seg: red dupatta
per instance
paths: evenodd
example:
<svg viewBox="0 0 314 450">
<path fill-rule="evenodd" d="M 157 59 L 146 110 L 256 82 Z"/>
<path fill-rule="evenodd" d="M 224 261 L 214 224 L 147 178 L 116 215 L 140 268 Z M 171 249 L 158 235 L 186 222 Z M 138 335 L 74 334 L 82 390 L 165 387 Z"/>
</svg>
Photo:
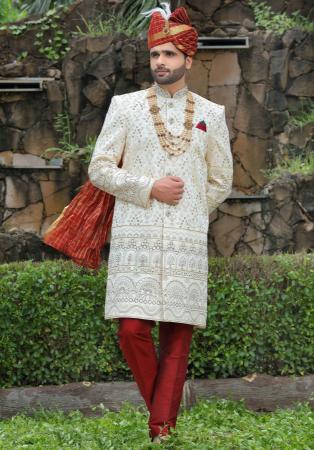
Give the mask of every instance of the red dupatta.
<svg viewBox="0 0 314 450">
<path fill-rule="evenodd" d="M 51 225 L 45 234 L 43 239 L 46 244 L 67 255 L 77 264 L 83 266 L 93 269 L 98 269 L 100 265 L 100 251 L 106 241 L 108 233 L 112 223 L 114 209 L 115 197 L 108 193 L 97 188 L 88 179 L 85 183 L 80 191 L 73 199 L 68 206 L 64 208 L 60 216 Z"/>
</svg>

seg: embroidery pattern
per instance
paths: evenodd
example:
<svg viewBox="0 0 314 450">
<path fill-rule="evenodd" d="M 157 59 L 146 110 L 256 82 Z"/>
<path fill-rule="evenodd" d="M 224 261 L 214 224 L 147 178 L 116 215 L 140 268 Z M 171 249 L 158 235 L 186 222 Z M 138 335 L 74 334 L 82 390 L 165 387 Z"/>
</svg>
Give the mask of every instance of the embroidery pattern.
<svg viewBox="0 0 314 450">
<path fill-rule="evenodd" d="M 147 89 L 114 97 L 97 141 L 88 171 L 91 182 L 98 187 L 116 196 L 112 228 L 104 315 L 105 319 L 131 317 L 189 323 L 201 328 L 206 327 L 208 259 L 207 246 L 208 216 L 231 192 L 233 166 L 228 131 L 224 116 L 224 108 L 193 93 L 195 108 L 192 138 L 189 148 L 181 155 L 173 156 L 164 151 L 159 142 L 150 113 L 146 97 Z M 163 122 L 172 133 L 178 135 L 182 132 L 187 89 L 177 92 L 173 98 L 157 85 L 157 100 Z M 149 197 L 154 181 L 168 175 L 180 176 L 185 182 L 183 197 L 178 205 L 169 205 Z M 202 134 L 195 126 L 206 116 L 207 132 Z M 123 168 L 117 167 L 123 151 Z"/>
</svg>

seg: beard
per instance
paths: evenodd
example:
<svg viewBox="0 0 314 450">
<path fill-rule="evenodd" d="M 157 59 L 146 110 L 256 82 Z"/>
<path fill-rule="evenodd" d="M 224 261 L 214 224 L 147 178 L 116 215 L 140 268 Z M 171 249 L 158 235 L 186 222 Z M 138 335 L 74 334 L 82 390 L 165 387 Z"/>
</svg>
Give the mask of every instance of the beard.
<svg viewBox="0 0 314 450">
<path fill-rule="evenodd" d="M 185 74 L 187 69 L 186 68 L 184 63 L 183 65 L 176 69 L 172 70 L 166 69 L 163 67 L 153 70 L 151 68 L 151 73 L 154 80 L 156 82 L 161 85 L 165 85 L 172 84 L 181 79 Z M 157 70 L 164 70 L 168 72 L 161 75 L 157 74 Z"/>
</svg>

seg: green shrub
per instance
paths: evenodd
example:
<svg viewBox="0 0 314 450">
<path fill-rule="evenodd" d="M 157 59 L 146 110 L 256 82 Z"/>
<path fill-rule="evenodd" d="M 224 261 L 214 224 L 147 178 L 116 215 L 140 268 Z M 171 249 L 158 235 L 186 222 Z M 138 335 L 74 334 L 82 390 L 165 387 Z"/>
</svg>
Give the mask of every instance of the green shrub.
<svg viewBox="0 0 314 450">
<path fill-rule="evenodd" d="M 195 332 L 191 357 L 191 370 L 194 375 L 200 377 L 237 377 L 254 372 L 276 375 L 302 375 L 314 372 L 314 254 L 285 255 L 255 257 L 254 256 L 210 259 L 208 323 L 206 330 Z"/>
<path fill-rule="evenodd" d="M 105 266 L 97 275 L 87 269 L 75 267 L 73 263 L 59 260 L 40 263 L 16 263 L 0 266 L 0 340 L 0 378 L 2 386 L 17 385 L 57 384 L 87 379 L 111 379 L 125 374 L 125 368 L 114 339 L 115 324 L 110 321 L 104 321 L 102 315 L 104 302 L 106 271 Z"/>
<path fill-rule="evenodd" d="M 0 265 L 0 387 L 31 385 L 58 384 L 77 381 L 105 381 L 132 378 L 118 345 L 116 321 L 104 320 L 103 315 L 107 272 L 104 264 L 98 272 L 79 267 L 69 261 L 60 260 L 35 263 L 30 261 Z M 209 263 L 208 291 L 209 295 L 207 328 L 195 330 L 191 350 L 188 376 L 201 378 L 238 377 L 254 372 L 276 375 L 302 375 L 314 372 L 314 256 L 309 254 L 252 257 L 210 258 Z M 157 326 L 152 331 L 157 345 Z"/>
<path fill-rule="evenodd" d="M 276 35 L 280 36 L 288 30 L 295 28 L 303 30 L 307 32 L 314 32 L 314 24 L 310 17 L 306 17 L 301 14 L 299 10 L 294 11 L 289 15 L 285 12 L 280 13 L 276 13 L 273 11 L 271 6 L 266 3 L 268 2 L 261 1 L 257 2 L 253 0 L 249 0 L 248 5 L 252 7 L 254 13 L 255 19 L 257 26 L 269 31 L 271 31 Z"/>
</svg>

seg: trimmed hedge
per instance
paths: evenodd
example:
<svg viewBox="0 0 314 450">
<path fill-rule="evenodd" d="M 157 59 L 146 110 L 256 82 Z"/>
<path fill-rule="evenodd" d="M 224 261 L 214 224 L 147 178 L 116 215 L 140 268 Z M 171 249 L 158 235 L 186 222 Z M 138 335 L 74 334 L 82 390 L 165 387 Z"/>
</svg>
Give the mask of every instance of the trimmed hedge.
<svg viewBox="0 0 314 450">
<path fill-rule="evenodd" d="M 118 345 L 117 334 L 117 321 L 103 320 L 103 314 L 107 272 L 105 264 L 98 272 L 79 267 L 70 261 L 59 260 L 37 263 L 30 261 L 0 265 L 0 387 L 47 384 L 59 384 L 77 381 L 105 381 L 132 378 Z M 190 356 L 188 377 L 211 378 L 240 377 L 252 372 L 265 373 L 272 375 L 302 375 L 314 373 L 314 254 L 287 255 L 270 256 L 245 256 L 229 258 L 210 258 L 208 286 L 209 297 L 207 329 L 195 329 Z M 157 326 L 152 331 L 157 344 Z"/>
</svg>

